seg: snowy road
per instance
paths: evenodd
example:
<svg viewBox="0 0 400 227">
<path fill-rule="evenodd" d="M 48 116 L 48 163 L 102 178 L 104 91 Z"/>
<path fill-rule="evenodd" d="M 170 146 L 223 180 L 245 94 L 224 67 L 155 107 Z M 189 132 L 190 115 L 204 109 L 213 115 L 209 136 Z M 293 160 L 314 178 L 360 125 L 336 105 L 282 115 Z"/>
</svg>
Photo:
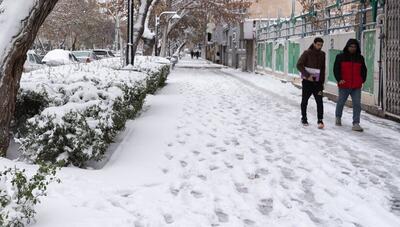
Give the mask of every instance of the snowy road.
<svg viewBox="0 0 400 227">
<path fill-rule="evenodd" d="M 317 130 L 315 102 L 310 99 L 309 112 L 310 127 L 305 128 L 300 125 L 300 90 L 271 77 L 249 74 L 227 69 L 220 69 L 201 61 L 183 60 L 172 73 L 165 88 L 147 99 L 144 112 L 139 118 L 128 123 L 127 128 L 112 147 L 113 155 L 104 168 L 97 170 L 63 169 L 60 174 L 62 184 L 51 187 L 48 198 L 44 199 L 38 210 L 38 222 L 35 226 L 97 226 L 180 226 L 184 227 L 205 226 L 310 227 L 315 226 L 342 227 L 400 227 L 400 124 L 374 117 L 363 112 L 362 125 L 365 129 L 364 133 L 351 132 L 351 111 L 346 108 L 343 119 L 344 127 L 334 127 L 334 103 L 325 100 L 325 130 Z"/>
</svg>

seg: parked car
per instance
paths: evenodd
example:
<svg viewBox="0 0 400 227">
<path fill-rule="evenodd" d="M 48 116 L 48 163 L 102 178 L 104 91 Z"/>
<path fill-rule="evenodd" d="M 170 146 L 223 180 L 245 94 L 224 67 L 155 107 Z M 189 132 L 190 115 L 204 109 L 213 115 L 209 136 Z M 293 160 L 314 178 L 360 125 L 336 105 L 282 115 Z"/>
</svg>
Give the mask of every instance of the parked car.
<svg viewBox="0 0 400 227">
<path fill-rule="evenodd" d="M 78 62 L 85 63 L 89 63 L 91 62 L 99 59 L 96 54 L 92 51 L 72 51 L 73 55 L 80 61 Z"/>
<path fill-rule="evenodd" d="M 24 72 L 28 72 L 39 69 L 44 67 L 44 66 L 41 60 L 41 57 L 32 50 L 29 50 L 27 53 L 27 58 L 24 64 L 23 69 Z"/>
<path fill-rule="evenodd" d="M 111 52 L 113 51 L 102 49 L 96 49 L 92 51 L 101 59 L 106 58 L 115 57 L 115 55 Z"/>
<path fill-rule="evenodd" d="M 47 53 L 44 57 L 42 61 L 45 64 L 51 66 L 55 66 L 64 65 L 68 64 L 79 63 L 78 59 L 74 56 L 72 52 L 70 51 L 60 49 L 56 49 Z"/>
</svg>

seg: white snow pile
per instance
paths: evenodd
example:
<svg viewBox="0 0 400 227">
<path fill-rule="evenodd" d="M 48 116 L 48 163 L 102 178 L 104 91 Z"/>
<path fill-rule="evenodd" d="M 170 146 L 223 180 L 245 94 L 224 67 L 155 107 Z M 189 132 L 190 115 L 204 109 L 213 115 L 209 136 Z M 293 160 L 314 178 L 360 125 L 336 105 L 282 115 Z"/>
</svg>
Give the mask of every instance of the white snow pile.
<svg viewBox="0 0 400 227">
<path fill-rule="evenodd" d="M 140 110 L 147 94 L 155 92 L 159 87 L 163 85 L 169 72 L 169 64 L 151 63 L 161 60 L 157 58 L 148 58 L 142 59 L 138 57 L 135 66 L 138 71 L 115 70 L 111 66 L 119 65 L 119 59 L 109 59 L 88 64 L 79 64 L 56 67 L 50 67 L 27 74 L 23 74 L 21 81 L 21 89 L 17 103 L 16 126 L 16 140 L 20 145 L 19 149 L 24 160 L 35 163 L 42 162 L 56 163 L 63 166 L 70 165 L 84 167 L 89 160 L 101 160 L 108 146 L 119 131 L 124 128 L 126 120 L 134 118 Z"/>
</svg>

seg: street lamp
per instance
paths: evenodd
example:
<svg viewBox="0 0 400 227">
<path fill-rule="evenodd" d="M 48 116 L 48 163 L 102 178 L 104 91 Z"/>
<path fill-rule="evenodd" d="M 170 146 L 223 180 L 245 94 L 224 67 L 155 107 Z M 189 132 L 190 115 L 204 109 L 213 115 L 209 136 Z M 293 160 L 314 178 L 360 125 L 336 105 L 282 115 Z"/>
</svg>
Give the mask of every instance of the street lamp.
<svg viewBox="0 0 400 227">
<path fill-rule="evenodd" d="M 155 56 L 158 56 L 158 38 L 158 31 L 159 21 L 162 15 L 169 14 L 174 14 L 171 19 L 181 19 L 181 16 L 178 15 L 176 11 L 163 11 L 158 17 L 156 14 L 155 21 L 155 51 L 154 49 Z M 168 24 L 167 25 L 168 27 Z"/>
<path fill-rule="evenodd" d="M 133 51 L 133 32 L 134 14 L 134 0 L 128 0 L 128 18 L 127 29 L 128 37 L 127 42 L 126 61 L 126 65 L 133 65 L 134 63 L 134 57 L 135 53 Z"/>
</svg>

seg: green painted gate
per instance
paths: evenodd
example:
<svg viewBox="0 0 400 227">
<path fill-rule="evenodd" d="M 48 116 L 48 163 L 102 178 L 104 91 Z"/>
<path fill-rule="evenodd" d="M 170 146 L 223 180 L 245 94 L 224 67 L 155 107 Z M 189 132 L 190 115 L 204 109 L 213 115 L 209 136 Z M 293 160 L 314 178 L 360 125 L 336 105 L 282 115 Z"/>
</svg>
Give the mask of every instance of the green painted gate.
<svg viewBox="0 0 400 227">
<path fill-rule="evenodd" d="M 364 82 L 363 90 L 372 94 L 374 91 L 374 78 L 375 48 L 375 30 L 371 30 L 373 31 L 368 31 L 364 32 L 363 41 L 363 52 L 365 60 L 366 65 L 368 70 L 367 79 L 365 83 Z"/>
<path fill-rule="evenodd" d="M 289 42 L 288 55 L 288 70 L 290 74 L 299 74 L 299 73 L 296 66 L 297 64 L 297 62 L 300 56 L 300 45 L 299 43 Z"/>
<path fill-rule="evenodd" d="M 334 70 L 333 72 L 334 67 L 334 63 L 337 55 L 342 52 L 342 50 L 332 49 L 330 49 L 329 52 L 329 68 L 328 81 L 330 82 L 337 83 L 337 82 L 334 76 Z"/>
<path fill-rule="evenodd" d="M 257 46 L 257 64 L 258 66 L 262 66 L 262 53 L 261 44 L 260 42 Z"/>
<path fill-rule="evenodd" d="M 266 44 L 265 59 L 265 67 L 267 67 L 272 69 L 272 62 L 273 48 L 273 44 L 274 43 L 270 42 Z"/>
<path fill-rule="evenodd" d="M 276 54 L 276 58 L 275 71 L 284 72 L 284 46 L 281 44 L 279 44 L 279 47 L 275 50 Z"/>
</svg>

